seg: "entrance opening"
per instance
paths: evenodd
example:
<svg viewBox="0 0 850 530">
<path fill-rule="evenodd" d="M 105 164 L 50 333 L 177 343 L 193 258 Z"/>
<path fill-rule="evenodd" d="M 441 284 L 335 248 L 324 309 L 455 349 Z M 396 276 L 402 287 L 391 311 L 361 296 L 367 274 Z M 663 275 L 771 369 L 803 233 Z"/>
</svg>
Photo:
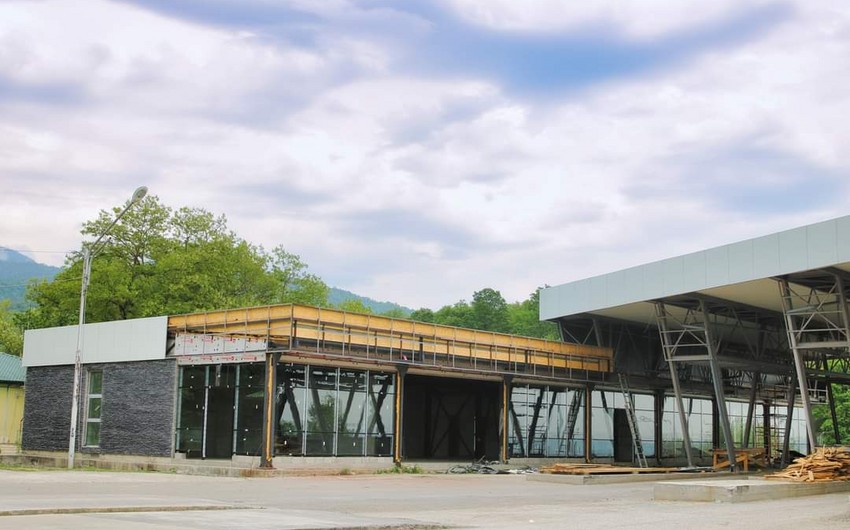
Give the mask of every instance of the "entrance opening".
<svg viewBox="0 0 850 530">
<path fill-rule="evenodd" d="M 494 461 L 499 458 L 499 436 L 500 384 L 491 382 L 409 375 L 405 379 L 403 411 L 403 455 L 407 459 L 477 460 L 483 458 Z"/>
<path fill-rule="evenodd" d="M 629 426 L 627 414 L 625 409 L 618 408 L 614 410 L 614 428 L 613 432 L 614 442 L 614 460 L 617 462 L 633 462 L 633 441 L 631 431 Z"/>
</svg>

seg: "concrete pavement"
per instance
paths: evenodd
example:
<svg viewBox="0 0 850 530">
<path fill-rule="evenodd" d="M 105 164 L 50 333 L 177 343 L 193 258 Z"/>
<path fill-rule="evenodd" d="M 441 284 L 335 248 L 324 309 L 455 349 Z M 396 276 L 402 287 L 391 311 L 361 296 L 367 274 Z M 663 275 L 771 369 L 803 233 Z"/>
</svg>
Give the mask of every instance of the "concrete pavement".
<svg viewBox="0 0 850 530">
<path fill-rule="evenodd" d="M 850 504 L 847 493 L 733 504 L 653 501 L 654 482 L 589 486 L 528 481 L 524 475 L 375 475 L 303 477 L 235 478 L 170 474 L 75 471 L 0 471 L 0 512 L 62 510 L 67 513 L 45 513 L 38 515 L 0 515 L 0 527 L 25 530 L 70 528 L 139 530 L 189 528 L 219 529 L 232 528 L 304 529 L 321 528 L 578 528 L 645 528 L 654 530 L 694 528 L 797 529 L 801 528 L 840 529 L 850 528 Z"/>
</svg>

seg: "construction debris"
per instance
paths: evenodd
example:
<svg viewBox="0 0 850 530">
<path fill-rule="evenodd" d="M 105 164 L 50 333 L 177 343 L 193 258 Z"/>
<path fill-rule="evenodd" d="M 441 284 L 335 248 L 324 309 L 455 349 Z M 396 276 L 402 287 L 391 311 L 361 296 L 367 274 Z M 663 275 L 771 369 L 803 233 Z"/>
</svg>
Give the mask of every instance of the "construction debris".
<svg viewBox="0 0 850 530">
<path fill-rule="evenodd" d="M 799 482 L 816 482 L 845 481 L 850 480 L 850 450 L 845 447 L 831 448 L 823 447 L 817 449 L 813 454 L 797 459 L 783 470 L 774 474 L 766 475 L 767 479 L 789 480 Z"/>
</svg>

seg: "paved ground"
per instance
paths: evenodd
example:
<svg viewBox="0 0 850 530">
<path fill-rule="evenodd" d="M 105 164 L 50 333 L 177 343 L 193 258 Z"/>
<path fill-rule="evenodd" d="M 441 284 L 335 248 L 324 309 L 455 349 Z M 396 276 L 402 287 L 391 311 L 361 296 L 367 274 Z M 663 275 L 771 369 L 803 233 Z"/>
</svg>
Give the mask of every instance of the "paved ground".
<svg viewBox="0 0 850 530">
<path fill-rule="evenodd" d="M 0 527 L 19 530 L 70 528 L 138 530 L 171 529 L 207 529 L 418 528 L 643 528 L 656 530 L 692 528 L 801 529 L 850 529 L 850 500 L 847 493 L 736 504 L 718 504 L 652 501 L 653 483 L 602 485 L 572 485 L 527 481 L 523 475 L 388 475 L 321 477 L 229 478 L 147 473 L 65 471 L 0 471 L 0 515 Z M 19 509 L 30 515 L 8 515 Z"/>
</svg>

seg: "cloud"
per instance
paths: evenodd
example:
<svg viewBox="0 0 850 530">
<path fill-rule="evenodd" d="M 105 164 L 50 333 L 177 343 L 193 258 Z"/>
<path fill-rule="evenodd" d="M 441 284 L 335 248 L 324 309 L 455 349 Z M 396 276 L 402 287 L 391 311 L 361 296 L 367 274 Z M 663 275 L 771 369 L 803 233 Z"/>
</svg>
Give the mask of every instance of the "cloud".
<svg viewBox="0 0 850 530">
<path fill-rule="evenodd" d="M 561 2 L 454 1 L 397 3 L 376 0 L 316 2 L 92 2 L 0 2 L 0 211 L 0 247 L 58 250 L 79 248 L 81 223 L 124 201 L 137 185 L 145 184 L 168 205 L 202 207 L 227 216 L 231 228 L 250 241 L 270 247 L 280 244 L 303 258 L 326 282 L 378 299 L 390 299 L 412 307 L 448 305 L 488 285 L 512 300 L 524 298 L 534 289 L 847 213 L 850 94 L 850 12 L 834 2 L 591 2 L 564 9 Z"/>
</svg>

